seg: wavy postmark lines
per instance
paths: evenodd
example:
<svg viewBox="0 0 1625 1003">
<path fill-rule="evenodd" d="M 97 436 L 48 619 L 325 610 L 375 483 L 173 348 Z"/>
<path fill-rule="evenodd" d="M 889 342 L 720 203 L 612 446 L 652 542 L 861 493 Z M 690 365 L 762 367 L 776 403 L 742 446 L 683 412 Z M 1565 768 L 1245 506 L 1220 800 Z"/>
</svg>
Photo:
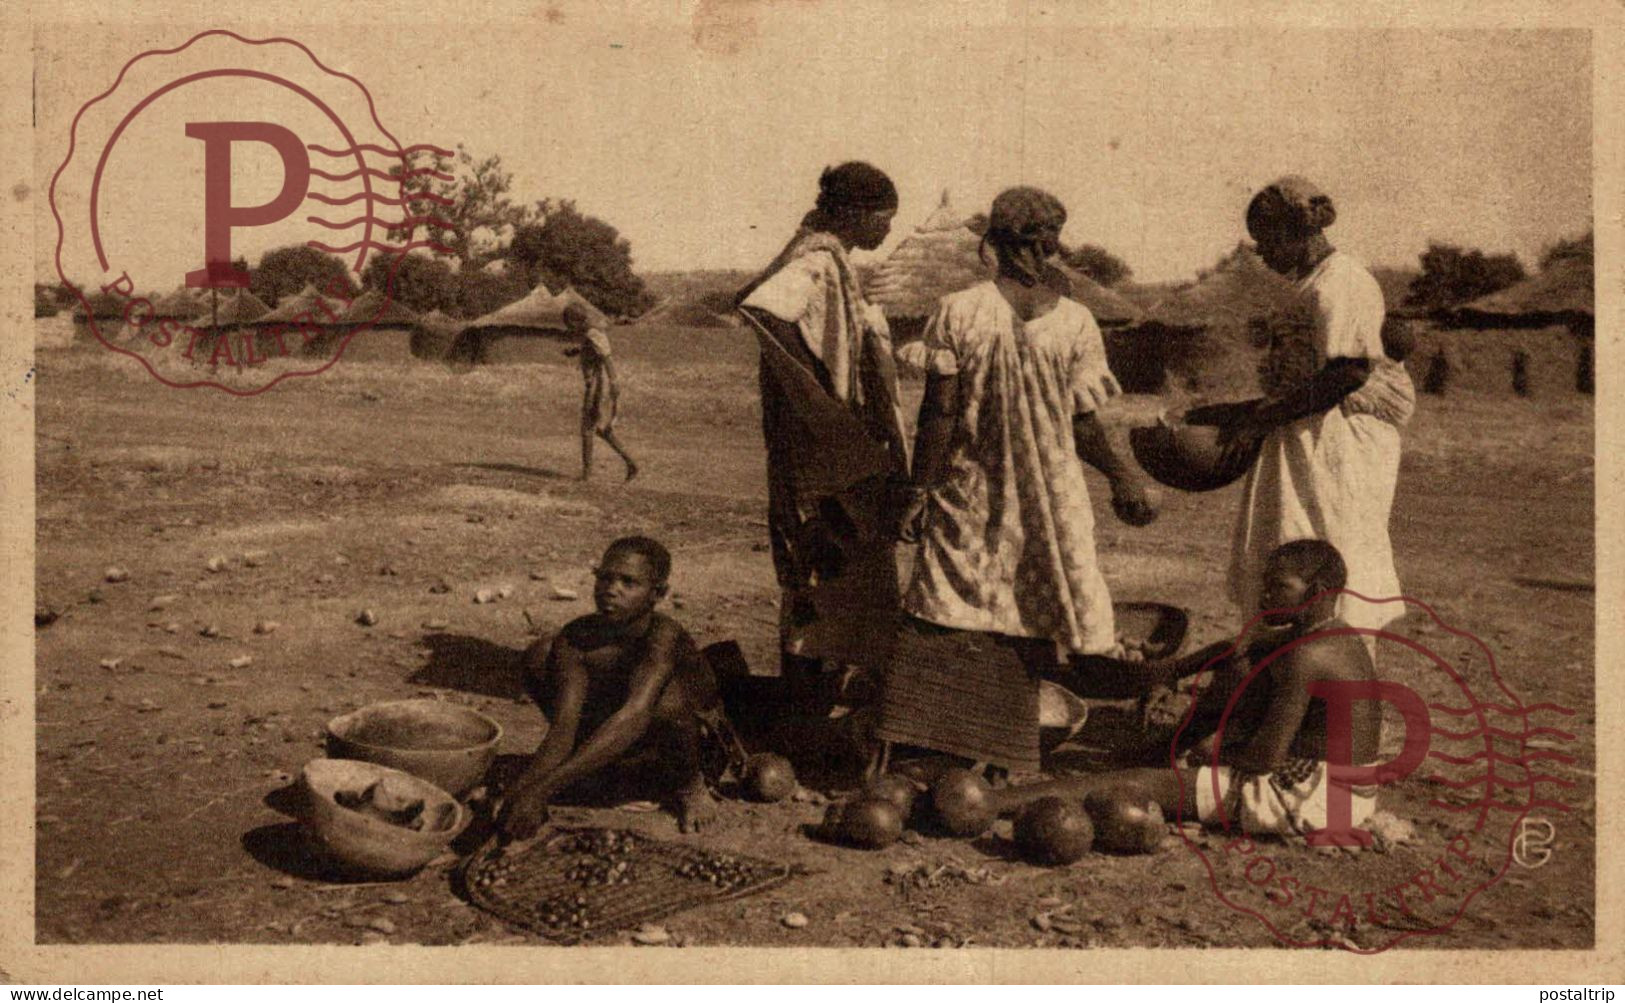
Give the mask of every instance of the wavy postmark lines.
<svg viewBox="0 0 1625 1003">
<path fill-rule="evenodd" d="M 67 152 L 51 183 L 50 200 L 58 228 L 58 276 L 82 300 L 91 332 L 106 348 L 136 361 L 161 382 L 176 388 L 209 387 L 240 395 L 257 394 L 288 378 L 323 373 L 343 356 L 346 346 L 392 314 L 395 266 L 412 249 L 446 250 L 421 236 L 453 228 L 440 214 L 449 200 L 426 189 L 434 181 L 450 181 L 439 165 L 452 151 L 427 143 L 404 145 L 381 123 L 373 98 L 359 79 L 325 65 L 306 45 L 289 38 L 251 39 L 227 30 L 210 30 L 172 49 L 150 50 L 130 58 L 107 89 L 85 103 L 73 120 Z M 253 295 L 245 267 L 247 252 L 301 245 L 340 257 L 351 278 L 296 292 L 286 291 L 274 310 Z M 382 254 L 390 264 L 376 296 L 354 294 L 369 259 Z M 117 318 L 90 307 L 92 299 L 118 305 Z"/>
<path fill-rule="evenodd" d="M 1490 647 L 1471 633 L 1445 624 L 1428 604 L 1406 597 L 1378 601 L 1341 589 L 1342 603 L 1396 603 L 1423 614 L 1442 641 L 1431 647 L 1392 631 L 1349 627 L 1339 620 L 1278 645 L 1251 648 L 1251 661 L 1234 661 L 1234 647 L 1212 665 L 1229 665 L 1235 690 L 1226 700 L 1211 749 L 1225 744 L 1225 727 L 1240 728 L 1248 693 L 1276 685 L 1277 668 L 1305 645 L 1345 636 L 1376 638 L 1380 679 L 1311 684 L 1309 694 L 1325 712 L 1325 760 L 1318 777 L 1308 763 L 1261 778 L 1223 773 L 1213 759 L 1188 764 L 1176 751 L 1171 765 L 1183 776 L 1195 775 L 1198 803 L 1181 812 L 1181 821 L 1204 821 L 1205 831 L 1182 825 L 1185 842 L 1201 861 L 1220 900 L 1289 946 L 1338 947 L 1365 954 L 1442 936 L 1457 926 L 1478 898 L 1508 875 L 1510 868 L 1540 866 L 1551 858 L 1555 826 L 1550 819 L 1570 810 L 1563 796 L 1577 782 L 1561 774 L 1576 758 L 1563 750 L 1576 736 L 1561 726 L 1573 710 L 1551 702 L 1524 703 L 1503 681 Z M 1383 710 L 1381 753 L 1376 762 L 1354 763 L 1357 714 Z M 1265 829 L 1282 816 L 1298 831 L 1284 838 Z M 1175 747 L 1186 747 L 1185 729 L 1200 727 L 1194 705 Z M 1373 833 L 1379 818 L 1404 834 Z M 1243 634 L 1253 638 L 1262 615 Z"/>
</svg>

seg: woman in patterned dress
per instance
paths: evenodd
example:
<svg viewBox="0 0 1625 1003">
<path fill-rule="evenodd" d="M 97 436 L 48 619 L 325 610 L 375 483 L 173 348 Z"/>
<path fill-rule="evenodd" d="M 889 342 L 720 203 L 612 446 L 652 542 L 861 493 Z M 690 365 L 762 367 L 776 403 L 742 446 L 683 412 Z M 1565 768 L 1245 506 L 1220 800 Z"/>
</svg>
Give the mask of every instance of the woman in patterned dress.
<svg viewBox="0 0 1625 1003">
<path fill-rule="evenodd" d="M 1050 193 L 1020 186 L 1001 193 L 993 203 L 983 244 L 997 257 L 997 277 L 943 298 L 921 341 L 899 352 L 902 362 L 925 370 L 927 382 L 919 420 L 904 538 L 918 540 L 919 551 L 903 601 L 904 612 L 929 625 L 1009 640 L 1027 667 L 1032 696 L 1032 718 L 1010 722 L 1011 729 L 1031 730 L 1031 748 L 1036 748 L 1036 674 L 1072 657 L 1119 653 L 1110 594 L 1097 562 L 1092 507 L 1082 464 L 1094 466 L 1110 480 L 1114 508 L 1125 521 L 1143 525 L 1156 516 L 1142 477 L 1113 448 L 1098 417 L 1099 408 L 1121 391 L 1107 365 L 1102 336 L 1088 308 L 1056 292 L 1059 276 L 1046 261 L 1056 253 L 1067 211 Z M 1088 687 L 1088 673 L 1073 673 L 1069 683 Z M 949 751 L 982 759 L 962 746 Z"/>
</svg>

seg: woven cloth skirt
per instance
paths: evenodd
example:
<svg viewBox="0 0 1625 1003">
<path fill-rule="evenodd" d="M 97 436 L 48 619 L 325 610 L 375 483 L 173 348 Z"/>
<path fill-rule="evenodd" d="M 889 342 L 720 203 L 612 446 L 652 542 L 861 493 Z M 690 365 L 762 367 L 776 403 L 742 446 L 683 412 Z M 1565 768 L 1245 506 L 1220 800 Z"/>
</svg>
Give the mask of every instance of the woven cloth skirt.
<svg viewBox="0 0 1625 1003">
<path fill-rule="evenodd" d="M 1039 677 L 1026 666 L 1034 652 L 1053 645 L 1021 638 L 947 628 L 905 616 L 884 679 L 876 736 L 884 741 L 920 747 L 1020 771 L 1038 771 L 1040 764 L 1039 729 Z"/>
</svg>

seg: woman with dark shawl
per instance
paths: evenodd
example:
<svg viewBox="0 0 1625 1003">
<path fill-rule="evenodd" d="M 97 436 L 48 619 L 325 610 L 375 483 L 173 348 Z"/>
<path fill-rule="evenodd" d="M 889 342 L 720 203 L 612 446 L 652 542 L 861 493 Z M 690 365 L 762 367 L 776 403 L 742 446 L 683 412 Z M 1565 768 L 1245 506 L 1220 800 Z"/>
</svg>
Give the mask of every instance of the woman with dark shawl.
<svg viewBox="0 0 1625 1003">
<path fill-rule="evenodd" d="M 882 672 L 894 637 L 898 592 L 891 499 L 893 485 L 907 473 L 907 447 L 899 414 L 889 332 L 881 311 L 867 303 L 849 256 L 853 249 L 874 250 L 886 239 L 899 202 L 891 178 L 867 163 L 849 162 L 822 172 L 817 201 L 783 251 L 737 298 L 738 308 L 757 335 L 761 351 L 760 386 L 768 464 L 769 526 L 775 567 L 780 587 L 781 672 L 796 710 L 815 715 L 829 710 L 820 677 L 826 667 L 854 666 Z"/>
</svg>

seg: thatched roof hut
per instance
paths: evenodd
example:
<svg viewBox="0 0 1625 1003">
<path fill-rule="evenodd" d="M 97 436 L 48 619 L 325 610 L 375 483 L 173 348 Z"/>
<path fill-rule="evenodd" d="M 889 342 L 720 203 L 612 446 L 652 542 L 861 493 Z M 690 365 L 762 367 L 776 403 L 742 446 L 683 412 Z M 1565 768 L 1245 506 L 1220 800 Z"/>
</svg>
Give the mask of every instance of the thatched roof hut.
<svg viewBox="0 0 1625 1003">
<path fill-rule="evenodd" d="M 257 319 L 257 323 L 262 326 L 284 325 L 292 327 L 319 327 L 336 325 L 346 306 L 337 298 L 323 295 L 313 284 L 308 284 L 292 296 L 282 299 L 274 309 L 270 309 Z"/>
<path fill-rule="evenodd" d="M 571 286 L 567 286 L 556 296 L 566 307 L 573 304 L 586 310 L 593 325 L 600 327 L 607 326 L 610 322 L 608 316 L 599 308 Z"/>
<path fill-rule="evenodd" d="M 422 326 L 419 315 L 395 299 L 386 297 L 377 289 L 369 289 L 356 298 L 340 316 L 340 323 L 348 327 L 389 328 L 405 328 Z"/>
<path fill-rule="evenodd" d="M 1151 393 L 1166 392 L 1171 383 L 1187 391 L 1227 397 L 1247 396 L 1256 392 L 1258 348 L 1252 343 L 1251 324 L 1288 313 L 1297 296 L 1293 284 L 1269 269 L 1249 248 L 1239 247 L 1199 281 L 1167 291 L 1146 309 L 1143 323 L 1127 331 L 1106 332 L 1107 361 L 1126 391 Z"/>
<path fill-rule="evenodd" d="M 1582 325 L 1595 318 L 1594 259 L 1580 254 L 1556 258 L 1542 271 L 1511 286 L 1468 303 L 1455 311 L 1453 321 L 1464 326 L 1480 327 L 1541 326 L 1563 323 Z"/>
<path fill-rule="evenodd" d="M 221 327 L 237 326 L 259 322 L 271 313 L 271 309 L 258 297 L 246 288 L 220 293 L 217 310 L 213 308 L 207 297 L 201 304 L 202 310 L 193 320 L 207 320 Z"/>
<path fill-rule="evenodd" d="M 994 276 L 991 253 L 985 261 L 980 253 L 982 231 L 987 223 L 983 215 L 967 215 L 955 209 L 945 191 L 937 209 L 882 262 L 866 283 L 865 294 L 893 320 L 916 320 L 930 316 L 942 296 L 957 292 Z M 1102 326 L 1132 323 L 1140 318 L 1140 308 L 1110 289 L 1057 261 L 1053 263 L 1070 287 L 1066 294 L 1087 307 Z"/>
<path fill-rule="evenodd" d="M 419 316 L 419 326 L 425 330 L 438 334 L 446 334 L 453 333 L 461 327 L 463 322 L 448 315 L 438 308 Z"/>
<path fill-rule="evenodd" d="M 330 323 L 318 309 L 313 322 L 323 328 L 301 349 L 306 356 L 328 357 L 338 352 L 342 343 L 342 359 L 347 362 L 399 362 L 408 360 L 413 354 L 412 347 L 419 325 L 418 314 L 374 288 L 362 293 Z M 330 308 L 339 305 L 329 300 Z"/>
<path fill-rule="evenodd" d="M 565 335 L 564 311 L 573 304 L 586 308 L 595 325 L 608 325 L 608 318 L 584 297 L 569 287 L 557 294 L 551 293 L 543 283 L 525 297 L 467 323 L 457 335 L 449 353 L 464 362 L 485 362 L 531 355 L 528 351 L 512 352 L 512 346 L 497 354 L 491 350 L 497 343 L 506 341 L 521 342 L 561 338 Z"/>
<path fill-rule="evenodd" d="M 981 238 L 967 226 L 971 216 L 955 209 L 944 191 L 940 205 L 902 241 L 875 271 L 864 292 L 868 299 L 881 307 L 889 318 L 919 318 L 931 315 L 941 296 L 964 289 L 989 277 L 989 267 L 977 256 Z"/>
<path fill-rule="evenodd" d="M 418 316 L 418 328 L 411 334 L 410 351 L 413 356 L 420 359 L 443 360 L 448 356 L 463 325 L 463 321 L 450 316 L 437 309 Z"/>
<path fill-rule="evenodd" d="M 527 334 L 534 335 L 559 334 L 565 331 L 563 316 L 565 308 L 575 302 L 588 303 L 581 297 L 568 289 L 564 293 L 554 294 L 543 284 L 539 284 L 527 296 L 466 323 L 464 332 L 490 331 L 494 337 L 506 334 Z M 602 313 L 593 308 L 593 312 L 601 322 L 607 322 Z"/>
<path fill-rule="evenodd" d="M 1172 292 L 1156 303 L 1147 312 L 1145 320 L 1169 328 L 1195 330 L 1219 327 L 1243 330 L 1254 319 L 1263 319 L 1287 309 L 1296 296 L 1291 282 L 1271 270 L 1250 249 L 1238 248 L 1210 273 L 1194 284 Z"/>
<path fill-rule="evenodd" d="M 636 323 L 643 325 L 664 325 L 681 327 L 720 328 L 737 327 L 740 322 L 732 307 L 733 291 L 719 291 L 717 292 L 682 295 L 663 300 L 637 318 Z"/>
</svg>

